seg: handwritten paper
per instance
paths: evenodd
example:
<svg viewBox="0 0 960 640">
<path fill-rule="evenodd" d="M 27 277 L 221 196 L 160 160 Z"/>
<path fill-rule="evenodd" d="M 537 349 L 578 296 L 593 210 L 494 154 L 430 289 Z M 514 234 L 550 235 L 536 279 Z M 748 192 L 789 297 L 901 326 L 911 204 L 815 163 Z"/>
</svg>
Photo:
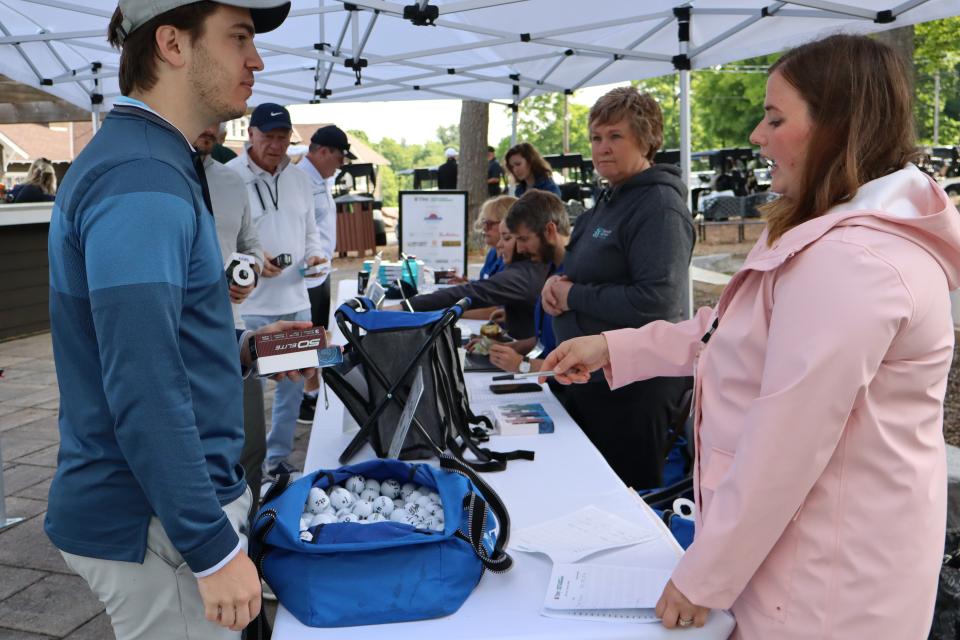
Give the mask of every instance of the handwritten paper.
<svg viewBox="0 0 960 640">
<path fill-rule="evenodd" d="M 571 563 L 601 551 L 642 543 L 660 537 L 660 532 L 649 522 L 632 522 L 589 504 L 570 514 L 520 530 L 512 536 L 510 547 L 520 551 L 545 553 L 556 563 Z"/>
</svg>

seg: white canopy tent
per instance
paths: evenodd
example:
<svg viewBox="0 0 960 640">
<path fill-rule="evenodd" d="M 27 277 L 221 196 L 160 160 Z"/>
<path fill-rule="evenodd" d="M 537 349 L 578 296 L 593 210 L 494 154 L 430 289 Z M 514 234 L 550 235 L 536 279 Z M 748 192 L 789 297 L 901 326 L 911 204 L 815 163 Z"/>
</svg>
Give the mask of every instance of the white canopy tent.
<svg viewBox="0 0 960 640">
<path fill-rule="evenodd" d="M 960 14 L 960 0 L 766 0 L 590 0 L 408 0 L 410 6 L 379 0 L 293 0 L 290 18 L 277 30 L 256 38 L 267 68 L 258 74 L 251 105 L 266 101 L 288 103 L 386 101 L 447 98 L 493 101 L 514 106 L 531 94 L 571 92 L 581 87 L 654 77 L 679 71 L 681 92 L 681 164 L 686 174 L 690 167 L 689 70 L 773 52 L 832 32 L 871 32 Z M 115 4 L 112 0 L 0 0 L 0 74 L 45 90 L 94 113 L 94 118 L 119 95 L 117 80 L 118 53 L 105 44 L 106 27 Z"/>
</svg>

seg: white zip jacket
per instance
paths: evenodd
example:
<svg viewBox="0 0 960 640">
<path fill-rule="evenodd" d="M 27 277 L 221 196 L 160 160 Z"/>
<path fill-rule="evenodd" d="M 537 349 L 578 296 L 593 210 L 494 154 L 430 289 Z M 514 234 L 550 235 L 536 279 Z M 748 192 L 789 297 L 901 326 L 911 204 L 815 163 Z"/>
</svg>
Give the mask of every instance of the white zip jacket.
<svg viewBox="0 0 960 640">
<path fill-rule="evenodd" d="M 314 204 L 314 216 L 322 248 L 320 256 L 332 261 L 336 246 L 336 206 L 332 195 L 334 177 L 327 179 L 321 175 L 307 157 L 305 157 L 295 166 L 308 176 L 311 182 Z M 315 278 L 307 279 L 306 286 L 310 288 L 321 285 L 328 276 L 322 278 Z"/>
<path fill-rule="evenodd" d="M 272 175 L 258 166 L 250 159 L 245 151 L 226 165 L 237 172 L 245 183 L 250 205 L 251 217 L 256 227 L 263 250 L 273 256 L 290 253 L 294 262 L 277 277 L 261 279 L 252 293 L 240 306 L 241 314 L 275 316 L 293 313 L 311 308 L 304 280 L 299 270 L 309 256 L 323 256 L 323 251 L 314 216 L 313 184 L 305 174 L 291 165 L 288 159 L 283 160 L 276 174 Z"/>
</svg>

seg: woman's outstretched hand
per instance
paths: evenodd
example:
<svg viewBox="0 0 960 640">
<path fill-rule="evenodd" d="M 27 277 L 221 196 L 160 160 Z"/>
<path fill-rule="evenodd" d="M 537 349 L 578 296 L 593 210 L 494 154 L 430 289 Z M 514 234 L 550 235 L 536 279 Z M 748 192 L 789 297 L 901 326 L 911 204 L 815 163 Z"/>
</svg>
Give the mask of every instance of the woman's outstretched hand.
<svg viewBox="0 0 960 640">
<path fill-rule="evenodd" d="M 601 335 L 574 338 L 560 344 L 549 355 L 541 368 L 542 371 L 554 371 L 556 380 L 562 384 L 585 383 L 589 380 L 590 373 L 610 363 L 608 347 L 605 337 Z M 544 383 L 545 378 L 541 378 L 539 382 Z"/>
</svg>

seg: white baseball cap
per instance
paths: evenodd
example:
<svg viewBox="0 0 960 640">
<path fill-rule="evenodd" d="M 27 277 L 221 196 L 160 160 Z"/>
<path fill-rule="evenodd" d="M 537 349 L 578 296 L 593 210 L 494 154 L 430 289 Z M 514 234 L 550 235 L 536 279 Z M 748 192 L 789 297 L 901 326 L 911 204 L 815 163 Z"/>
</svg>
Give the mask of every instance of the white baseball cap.
<svg viewBox="0 0 960 640">
<path fill-rule="evenodd" d="M 121 27 L 124 38 L 150 20 L 166 12 L 180 7 L 198 2 L 200 0 L 119 0 L 119 7 L 123 16 Z M 249 9 L 256 33 L 268 32 L 280 26 L 287 16 L 291 5 L 290 1 L 276 0 L 213 0 L 219 3 Z"/>
<path fill-rule="evenodd" d="M 445 156 L 448 158 L 452 158 L 457 156 L 458 154 L 457 150 L 453 148 L 447 148 L 445 151 Z"/>
</svg>

